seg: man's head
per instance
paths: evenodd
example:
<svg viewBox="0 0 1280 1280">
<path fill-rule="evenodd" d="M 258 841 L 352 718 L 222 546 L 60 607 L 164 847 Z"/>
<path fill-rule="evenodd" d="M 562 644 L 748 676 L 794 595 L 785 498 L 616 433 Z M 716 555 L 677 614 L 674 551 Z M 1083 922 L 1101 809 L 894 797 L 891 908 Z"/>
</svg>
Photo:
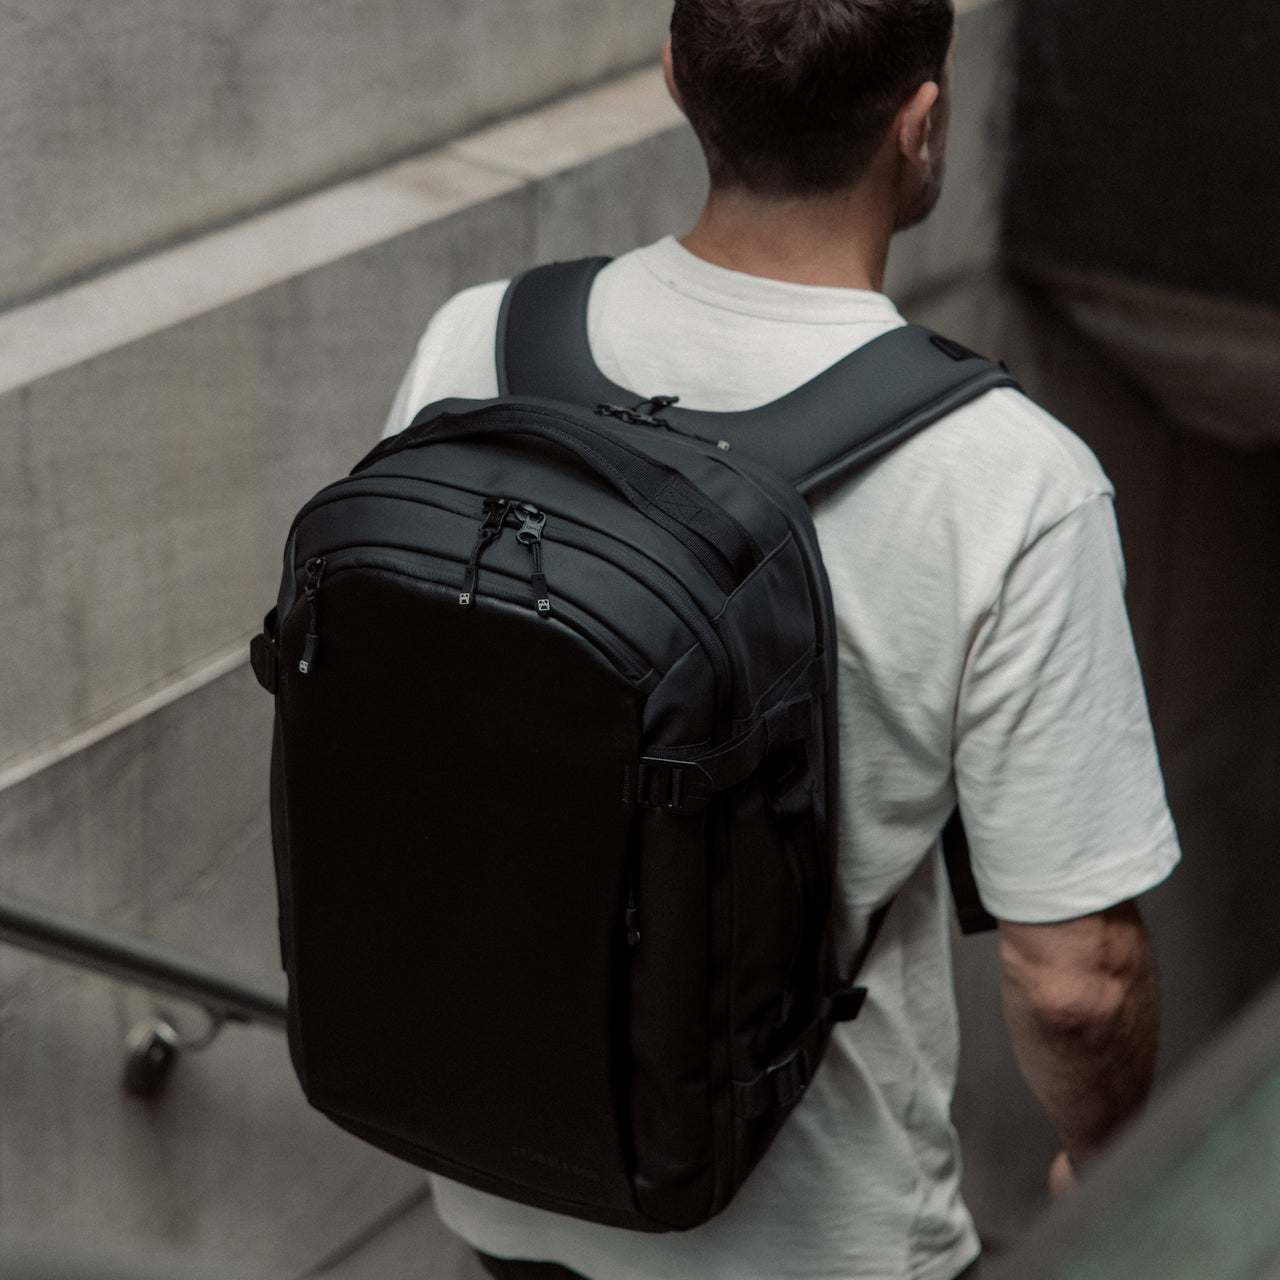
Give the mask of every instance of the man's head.
<svg viewBox="0 0 1280 1280">
<path fill-rule="evenodd" d="M 928 81 L 942 84 L 944 92 L 937 106 L 945 130 L 946 99 L 944 73 L 954 28 L 953 0 L 676 0 L 671 26 L 672 73 L 680 102 L 706 152 L 713 188 L 781 198 L 829 195 L 851 189 L 866 173 L 899 111 Z M 936 178 L 914 208 L 903 211 L 903 226 L 922 217 L 937 196 L 941 157 Z"/>
</svg>

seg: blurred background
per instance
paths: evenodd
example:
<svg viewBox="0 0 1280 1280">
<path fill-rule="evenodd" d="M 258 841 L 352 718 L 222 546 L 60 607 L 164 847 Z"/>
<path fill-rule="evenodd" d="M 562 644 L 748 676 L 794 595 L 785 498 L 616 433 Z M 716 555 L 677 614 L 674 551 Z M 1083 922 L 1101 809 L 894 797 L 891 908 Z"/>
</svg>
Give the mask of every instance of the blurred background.
<svg viewBox="0 0 1280 1280">
<path fill-rule="evenodd" d="M 548 258 L 617 251 L 692 225 L 706 188 L 698 147 L 665 97 L 657 66 L 668 0 L 138 0 L 92 7 L 70 0 L 12 0 L 0 7 L 0 732 L 0 890 L 278 981 L 267 803 L 270 703 L 248 671 L 246 643 L 275 596 L 284 536 L 297 505 L 371 446 L 426 318 L 453 291 Z M 947 190 L 934 218 L 896 241 L 886 288 L 908 315 L 1008 364 L 1027 390 L 1086 438 L 1115 482 L 1134 627 L 1185 863 L 1146 903 L 1163 975 L 1165 1086 L 1222 1037 L 1280 970 L 1280 256 L 1273 241 L 1280 198 L 1280 8 L 1272 1 L 962 0 Z M 121 1087 L 128 1031 L 162 1012 L 183 1036 L 204 1029 L 198 1007 L 0 944 L 0 1240 L 49 1241 L 91 1252 L 173 1256 L 241 1273 L 475 1280 L 476 1268 L 434 1220 L 422 1173 L 363 1146 L 307 1111 L 273 1026 L 231 1027 L 147 1099 Z M 971 1203 L 993 1253 L 1009 1248 L 1039 1213 L 1054 1140 L 1016 1072 L 1001 1021 L 993 939 L 956 944 L 965 1051 L 958 1101 Z"/>
</svg>

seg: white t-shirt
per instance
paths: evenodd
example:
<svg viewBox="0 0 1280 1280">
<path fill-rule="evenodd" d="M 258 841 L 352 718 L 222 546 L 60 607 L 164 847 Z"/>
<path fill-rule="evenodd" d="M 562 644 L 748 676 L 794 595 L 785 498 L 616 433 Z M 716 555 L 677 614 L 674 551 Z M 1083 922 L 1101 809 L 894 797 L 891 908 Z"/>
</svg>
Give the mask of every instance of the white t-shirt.
<svg viewBox="0 0 1280 1280">
<path fill-rule="evenodd" d="M 936 837 L 959 797 L 983 902 L 999 919 L 1041 923 L 1086 915 L 1138 894 L 1162 880 L 1179 860 L 1123 600 L 1123 568 L 1108 481 L 1085 444 L 1017 391 L 1000 388 L 967 405 L 815 500 L 815 521 L 833 590 L 838 628 L 843 783 L 839 879 L 848 939 L 857 940 L 872 909 L 898 892 L 862 977 L 871 994 L 857 1021 L 839 1026 L 813 1084 L 737 1197 L 721 1215 L 691 1232 L 651 1235 L 584 1223 L 434 1179 L 439 1214 L 462 1237 L 492 1255 L 557 1261 L 595 1280 L 854 1280 L 950 1280 L 979 1251 L 976 1233 L 959 1195 L 960 1157 L 949 1114 L 959 1048 L 951 975 L 949 897 Z M 679 395 L 682 408 L 736 410 L 772 401 L 903 319 L 880 293 L 788 283 L 730 272 L 699 259 L 669 238 L 618 259 L 601 272 L 589 297 L 588 332 L 593 355 L 607 377 L 641 395 Z M 496 396 L 495 327 L 504 281 L 467 290 L 446 303 L 427 328 L 389 418 L 387 433 L 401 430 L 432 399 Z"/>
</svg>

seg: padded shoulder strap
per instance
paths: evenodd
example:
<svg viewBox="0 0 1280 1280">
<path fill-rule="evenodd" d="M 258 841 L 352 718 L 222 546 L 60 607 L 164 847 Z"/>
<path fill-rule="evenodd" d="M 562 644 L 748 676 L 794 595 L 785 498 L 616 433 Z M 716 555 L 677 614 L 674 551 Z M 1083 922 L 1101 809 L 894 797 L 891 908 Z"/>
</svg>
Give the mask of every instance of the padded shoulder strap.
<svg viewBox="0 0 1280 1280">
<path fill-rule="evenodd" d="M 863 465 L 954 409 L 995 387 L 1018 385 L 1004 368 L 925 328 L 909 324 L 873 340 L 779 400 L 751 410 L 729 413 L 663 407 L 661 416 L 679 429 L 721 440 L 770 465 L 804 493 Z M 535 267 L 512 280 L 501 307 L 495 344 L 500 393 L 549 397 L 589 407 L 602 403 L 625 406 L 663 394 L 659 387 L 641 393 L 620 387 L 601 373 L 590 351 L 586 311 L 592 283 L 610 258 L 599 257 Z M 965 933 L 992 927 L 995 923 L 982 907 L 969 864 L 967 843 L 957 809 L 942 837 L 952 889 Z"/>
<path fill-rule="evenodd" d="M 597 273 L 611 260 L 607 256 L 541 265 L 516 276 L 508 287 L 500 310 L 496 340 L 497 374 L 500 394 L 543 396 L 591 406 L 622 391 L 599 371 L 589 349 L 586 318 L 589 294 Z"/>
<path fill-rule="evenodd" d="M 722 440 L 775 468 L 804 493 L 865 464 L 945 414 L 996 386 L 1018 386 L 1004 368 L 923 327 L 907 324 L 859 348 L 804 385 L 766 405 L 739 412 L 693 411 L 674 406 L 661 409 L 662 417 L 678 429 Z M 602 374 L 592 357 L 587 334 L 587 302 L 593 280 L 609 259 L 593 258 L 537 267 L 516 278 L 506 292 L 499 320 L 496 353 L 500 393 L 547 396 L 590 407 L 603 403 L 627 406 L 663 393 L 663 388 L 625 389 Z"/>
</svg>

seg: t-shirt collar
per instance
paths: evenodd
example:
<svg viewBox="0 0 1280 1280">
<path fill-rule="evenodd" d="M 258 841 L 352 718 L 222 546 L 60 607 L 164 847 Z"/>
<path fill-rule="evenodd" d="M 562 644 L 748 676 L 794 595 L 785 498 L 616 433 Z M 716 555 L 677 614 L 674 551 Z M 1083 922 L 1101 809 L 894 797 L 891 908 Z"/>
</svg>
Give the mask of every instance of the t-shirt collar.
<svg viewBox="0 0 1280 1280">
<path fill-rule="evenodd" d="M 879 320 L 901 324 L 900 313 L 889 298 L 880 292 L 842 287 L 802 284 L 748 274 L 716 265 L 690 252 L 673 236 L 667 236 L 639 252 L 641 262 L 663 285 L 689 298 L 725 310 L 795 323 L 841 323 Z"/>
</svg>

